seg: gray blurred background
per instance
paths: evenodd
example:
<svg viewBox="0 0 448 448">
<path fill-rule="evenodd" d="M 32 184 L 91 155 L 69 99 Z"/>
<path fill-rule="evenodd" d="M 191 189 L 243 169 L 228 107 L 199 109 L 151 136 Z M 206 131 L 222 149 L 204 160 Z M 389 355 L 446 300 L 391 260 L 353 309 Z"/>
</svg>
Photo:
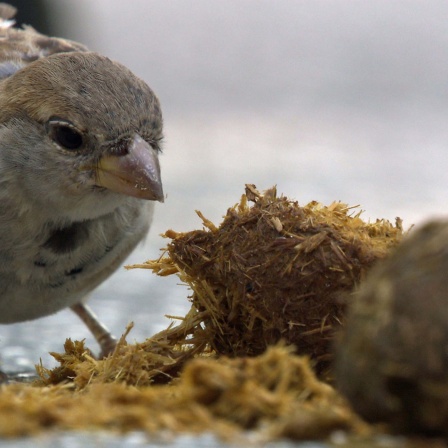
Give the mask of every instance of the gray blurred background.
<svg viewBox="0 0 448 448">
<path fill-rule="evenodd" d="M 406 227 L 436 216 L 446 216 L 448 145 L 448 2 L 432 0 L 376 0 L 371 2 L 355 0 L 188 0 L 74 0 L 26 1 L 20 19 L 47 33 L 76 40 L 128 66 L 154 89 L 161 101 L 165 119 L 164 154 L 161 158 L 166 202 L 157 206 L 155 221 L 147 242 L 130 258 L 130 263 L 158 257 L 166 241 L 158 235 L 169 228 L 182 232 L 202 227 L 196 209 L 218 224 L 228 208 L 238 201 L 246 183 L 255 183 L 261 190 L 276 184 L 279 191 L 303 204 L 313 199 L 327 204 L 335 200 L 361 205 L 366 219 L 402 217 Z M 94 293 L 91 305 L 118 336 L 131 319 L 136 325 L 128 340 L 142 340 L 170 324 L 163 314 L 183 315 L 188 307 L 188 290 L 173 278 L 159 278 L 144 270 L 121 270 Z M 87 338 L 90 347 L 97 349 L 86 329 L 68 310 L 35 322 L 0 327 L 0 348 L 5 370 L 28 370 L 41 358 L 49 365 L 48 350 L 60 350 L 65 337 Z"/>
</svg>

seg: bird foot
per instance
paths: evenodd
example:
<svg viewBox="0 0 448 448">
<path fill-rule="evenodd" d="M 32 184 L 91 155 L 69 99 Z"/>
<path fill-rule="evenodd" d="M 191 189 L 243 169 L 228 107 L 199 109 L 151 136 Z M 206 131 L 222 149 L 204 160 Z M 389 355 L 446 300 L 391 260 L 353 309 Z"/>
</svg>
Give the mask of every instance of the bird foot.
<svg viewBox="0 0 448 448">
<path fill-rule="evenodd" d="M 113 353 L 117 345 L 117 340 L 103 324 L 99 320 L 90 307 L 82 303 L 78 303 L 72 306 L 71 305 L 71 310 L 76 313 L 89 329 L 100 346 L 101 350 L 99 356 L 100 359 L 108 356 Z"/>
</svg>

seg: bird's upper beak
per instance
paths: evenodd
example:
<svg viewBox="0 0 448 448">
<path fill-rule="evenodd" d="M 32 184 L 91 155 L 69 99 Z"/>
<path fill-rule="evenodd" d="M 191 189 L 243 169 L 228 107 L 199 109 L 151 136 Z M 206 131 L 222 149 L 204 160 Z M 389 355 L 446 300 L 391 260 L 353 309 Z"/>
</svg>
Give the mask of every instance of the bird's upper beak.
<svg viewBox="0 0 448 448">
<path fill-rule="evenodd" d="M 136 133 L 128 148 L 128 153 L 121 155 L 114 155 L 106 154 L 101 157 L 97 166 L 96 177 L 96 185 L 103 187 L 115 192 L 138 198 L 163 202 L 164 198 L 159 164 L 157 152 L 145 141 Z"/>
</svg>

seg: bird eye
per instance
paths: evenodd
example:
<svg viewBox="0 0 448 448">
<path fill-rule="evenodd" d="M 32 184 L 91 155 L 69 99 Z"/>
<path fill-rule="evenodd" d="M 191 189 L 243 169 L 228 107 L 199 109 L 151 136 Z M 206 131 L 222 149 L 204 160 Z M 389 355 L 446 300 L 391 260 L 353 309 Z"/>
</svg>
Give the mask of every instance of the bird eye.
<svg viewBox="0 0 448 448">
<path fill-rule="evenodd" d="M 70 150 L 76 150 L 82 147 L 83 143 L 83 138 L 81 134 L 71 125 L 67 123 L 51 121 L 48 124 L 49 130 L 49 134 L 50 138 L 63 148 Z"/>
</svg>

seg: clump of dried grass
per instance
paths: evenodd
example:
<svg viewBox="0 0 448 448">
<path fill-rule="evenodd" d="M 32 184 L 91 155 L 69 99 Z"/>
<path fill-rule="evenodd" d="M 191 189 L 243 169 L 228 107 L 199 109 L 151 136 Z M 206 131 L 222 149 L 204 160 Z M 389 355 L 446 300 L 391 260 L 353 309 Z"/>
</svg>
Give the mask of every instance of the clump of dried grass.
<svg viewBox="0 0 448 448">
<path fill-rule="evenodd" d="M 229 209 L 219 228 L 198 213 L 206 228 L 185 233 L 169 231 L 164 235 L 171 239 L 162 258 L 136 266 L 151 269 L 159 275 L 175 274 L 192 289 L 193 309 L 203 317 L 201 337 L 207 338 L 206 342 L 216 353 L 234 356 L 252 356 L 260 354 L 269 346 L 283 340 L 296 347 L 297 353 L 309 355 L 313 360 L 319 373 L 326 373 L 332 356 L 332 341 L 335 333 L 344 322 L 347 297 L 374 263 L 385 256 L 402 238 L 401 220 L 394 225 L 383 219 L 370 224 L 362 220 L 359 211 L 338 201 L 326 206 L 314 201 L 302 206 L 284 196 L 278 196 L 274 187 L 261 194 L 253 185 L 248 184 L 239 204 Z"/>
</svg>

